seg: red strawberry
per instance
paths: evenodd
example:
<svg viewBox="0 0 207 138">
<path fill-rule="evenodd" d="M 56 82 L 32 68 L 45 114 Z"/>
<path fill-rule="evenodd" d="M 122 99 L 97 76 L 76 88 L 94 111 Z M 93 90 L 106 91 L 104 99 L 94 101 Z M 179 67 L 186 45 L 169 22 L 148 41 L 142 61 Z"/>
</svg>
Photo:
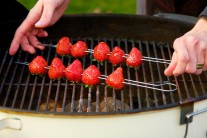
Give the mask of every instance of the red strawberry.
<svg viewBox="0 0 207 138">
<path fill-rule="evenodd" d="M 41 56 L 38 56 L 35 58 L 30 62 L 28 67 L 31 74 L 42 75 L 46 74 L 48 70 L 45 68 L 48 67 L 48 64 L 46 60 Z"/>
<path fill-rule="evenodd" d="M 70 43 L 70 39 L 67 37 L 63 37 L 58 41 L 56 49 L 56 53 L 61 56 L 69 55 L 71 51 L 71 48 L 72 44 Z"/>
<path fill-rule="evenodd" d="M 124 82 L 123 84 L 124 80 L 123 73 L 123 69 L 120 67 L 119 67 L 109 75 L 106 79 L 106 84 L 110 86 L 115 89 L 119 90 L 123 88 L 124 86 Z"/>
<path fill-rule="evenodd" d="M 126 62 L 127 66 L 133 67 L 137 67 L 141 65 L 142 61 L 142 54 L 139 50 L 138 48 L 134 47 L 133 47 L 128 55 L 127 60 L 126 58 Z"/>
<path fill-rule="evenodd" d="M 90 66 L 84 70 L 82 77 L 82 82 L 87 85 L 92 86 L 98 84 L 100 82 L 100 78 L 99 78 L 101 74 L 99 70 L 95 65 L 92 65 Z"/>
<path fill-rule="evenodd" d="M 65 69 L 66 69 L 63 63 L 62 64 L 62 60 L 56 57 L 52 60 L 52 62 L 49 68 L 48 75 L 50 79 L 59 79 L 65 77 Z"/>
<path fill-rule="evenodd" d="M 85 55 L 88 54 L 84 51 L 88 50 L 88 48 L 87 44 L 83 41 L 79 41 L 75 43 L 71 48 L 71 55 L 76 58 L 81 57 L 87 56 Z"/>
<path fill-rule="evenodd" d="M 104 42 L 100 42 L 97 46 L 95 46 L 93 55 L 96 60 L 100 62 L 102 62 L 109 59 L 110 49 L 108 45 Z"/>
<path fill-rule="evenodd" d="M 121 63 L 125 61 L 124 55 L 125 57 L 125 52 L 118 46 L 117 46 L 115 47 L 114 48 L 111 53 L 109 57 L 110 62 L 114 65 L 120 64 Z"/>
<path fill-rule="evenodd" d="M 83 71 L 82 64 L 78 59 L 75 60 L 71 63 L 73 64 L 68 65 L 65 72 L 65 75 L 68 80 L 75 82 L 80 82 L 81 80 Z"/>
</svg>

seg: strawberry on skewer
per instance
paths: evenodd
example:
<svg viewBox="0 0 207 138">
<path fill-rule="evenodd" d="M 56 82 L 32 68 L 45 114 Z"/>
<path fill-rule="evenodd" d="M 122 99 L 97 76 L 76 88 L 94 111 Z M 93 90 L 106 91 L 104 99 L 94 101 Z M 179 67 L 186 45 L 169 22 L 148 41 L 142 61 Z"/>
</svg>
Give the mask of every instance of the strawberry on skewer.
<svg viewBox="0 0 207 138">
<path fill-rule="evenodd" d="M 52 60 L 52 62 L 49 68 L 48 75 L 50 79 L 59 79 L 65 77 L 65 70 L 66 68 L 63 63 L 62 60 L 56 57 Z"/>
<path fill-rule="evenodd" d="M 125 57 L 125 53 L 119 46 L 115 46 L 117 47 L 114 47 L 109 57 L 109 61 L 114 65 L 115 65 L 125 62 L 126 58 Z"/>
<path fill-rule="evenodd" d="M 133 47 L 130 52 L 126 58 L 126 65 L 130 67 L 139 67 L 141 65 L 143 56 L 142 57 L 142 53 L 140 52 L 138 48 L 134 47 Z"/>
<path fill-rule="evenodd" d="M 82 57 L 86 56 L 87 52 L 85 52 L 89 49 L 88 48 L 87 44 L 83 41 L 77 41 L 71 48 L 71 55 L 76 58 Z"/>
<path fill-rule="evenodd" d="M 45 68 L 48 67 L 48 64 L 46 60 L 41 56 L 36 56 L 28 65 L 29 70 L 31 74 L 39 75 L 43 75 L 47 73 L 48 70 Z"/>
<path fill-rule="evenodd" d="M 92 86 L 96 85 L 100 82 L 100 78 L 101 74 L 99 70 L 95 65 L 92 65 L 88 67 L 83 71 L 82 77 L 82 81 L 85 85 L 86 83 L 86 87 L 88 86 Z"/>
<path fill-rule="evenodd" d="M 84 71 L 82 67 L 82 63 L 77 59 L 73 61 L 72 64 L 68 65 L 65 71 L 65 75 L 67 79 L 73 82 L 81 82 L 82 75 L 83 71 Z"/>
<path fill-rule="evenodd" d="M 61 56 L 66 56 L 70 55 L 71 51 L 72 44 L 70 43 L 70 39 L 67 37 L 63 37 L 60 39 L 59 40 L 56 47 L 56 53 Z"/>
<path fill-rule="evenodd" d="M 123 89 L 124 85 L 124 81 L 123 70 L 121 67 L 119 67 L 114 71 L 107 77 L 105 81 L 106 81 L 106 84 L 115 89 L 119 90 Z"/>
<path fill-rule="evenodd" d="M 110 49 L 108 45 L 104 42 L 99 42 L 101 43 L 98 43 L 97 47 L 96 45 L 93 51 L 93 53 L 94 59 L 102 63 L 104 61 L 109 59 L 110 51 Z"/>
</svg>

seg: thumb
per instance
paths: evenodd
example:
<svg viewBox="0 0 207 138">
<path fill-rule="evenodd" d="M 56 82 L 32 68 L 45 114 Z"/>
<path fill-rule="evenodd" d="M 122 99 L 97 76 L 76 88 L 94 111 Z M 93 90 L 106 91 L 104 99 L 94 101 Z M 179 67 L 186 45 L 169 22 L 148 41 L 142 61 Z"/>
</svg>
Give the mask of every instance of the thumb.
<svg viewBox="0 0 207 138">
<path fill-rule="evenodd" d="M 165 69 L 164 73 L 166 76 L 170 76 L 173 75 L 173 71 L 175 70 L 177 63 L 177 53 L 175 52 L 174 51 L 171 62 L 167 68 Z"/>
<path fill-rule="evenodd" d="M 44 28 L 50 26 L 53 16 L 54 11 L 54 7 L 52 5 L 48 4 L 46 5 L 48 6 L 45 6 L 39 21 L 35 24 L 36 29 L 37 28 Z"/>
</svg>

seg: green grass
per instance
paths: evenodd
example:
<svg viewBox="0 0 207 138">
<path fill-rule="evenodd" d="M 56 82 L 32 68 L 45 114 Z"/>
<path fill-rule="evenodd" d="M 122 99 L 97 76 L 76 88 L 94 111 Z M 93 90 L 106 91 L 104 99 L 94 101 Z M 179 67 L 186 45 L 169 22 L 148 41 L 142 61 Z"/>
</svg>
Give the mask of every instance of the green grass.
<svg viewBox="0 0 207 138">
<path fill-rule="evenodd" d="M 136 14 L 136 0 L 130 0 L 126 1 L 118 0 L 71 0 L 71 1 L 66 11 L 65 10 L 65 14 L 72 14 L 89 13 L 117 13 L 132 14 Z M 37 0 L 17 0 L 21 3 L 27 8 L 30 9 L 33 7 Z"/>
</svg>

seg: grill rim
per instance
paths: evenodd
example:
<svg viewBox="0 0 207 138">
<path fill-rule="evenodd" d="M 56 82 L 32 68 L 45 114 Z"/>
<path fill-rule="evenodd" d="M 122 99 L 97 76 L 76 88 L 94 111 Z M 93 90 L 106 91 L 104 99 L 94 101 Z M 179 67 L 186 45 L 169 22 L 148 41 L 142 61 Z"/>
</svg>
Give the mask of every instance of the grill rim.
<svg viewBox="0 0 207 138">
<path fill-rule="evenodd" d="M 46 111 L 33 111 L 29 110 L 12 108 L 6 107 L 0 107 L 0 110 L 1 112 L 10 113 L 22 114 L 23 112 L 23 115 L 28 115 L 43 116 L 41 115 L 48 116 L 58 116 L 56 117 L 61 116 L 59 117 L 66 116 L 64 117 L 71 116 L 105 116 L 114 115 L 112 116 L 119 115 L 127 115 L 143 113 L 150 112 L 159 111 L 163 111 L 169 109 L 180 107 L 181 107 L 182 104 L 186 104 L 185 102 L 179 101 L 180 102 L 176 102 L 163 107 L 163 106 L 149 108 L 142 110 L 137 109 L 133 109 L 133 111 L 129 110 L 122 111 L 104 112 L 69 112 L 64 112 Z M 205 100 L 207 99 L 207 95 L 203 96 L 200 96 L 202 97 L 190 99 L 190 103 Z M 184 99 L 187 100 L 189 99 Z"/>
</svg>

